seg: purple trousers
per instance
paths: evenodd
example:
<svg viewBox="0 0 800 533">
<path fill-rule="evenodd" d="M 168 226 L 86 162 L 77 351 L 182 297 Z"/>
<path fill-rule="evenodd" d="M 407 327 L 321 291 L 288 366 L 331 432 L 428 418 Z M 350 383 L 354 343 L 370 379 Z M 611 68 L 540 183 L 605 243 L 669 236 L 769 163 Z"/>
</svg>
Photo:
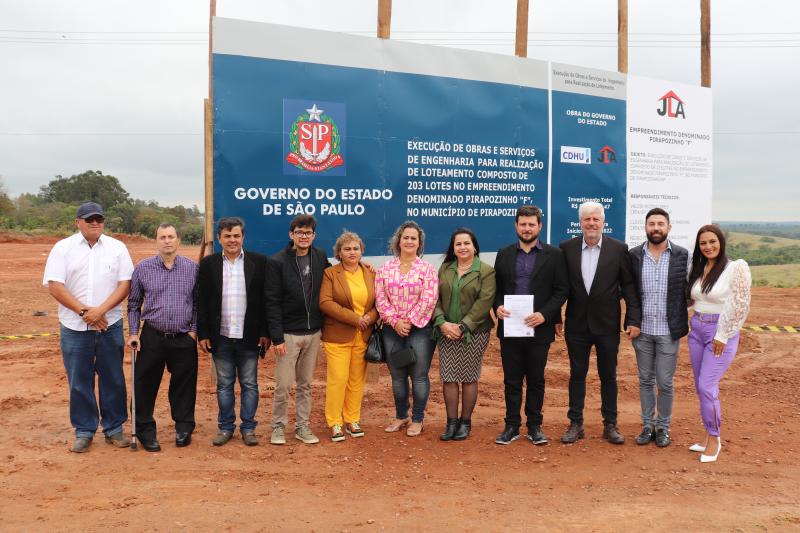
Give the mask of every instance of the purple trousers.
<svg viewBox="0 0 800 533">
<path fill-rule="evenodd" d="M 719 383 L 727 369 L 734 359 L 739 343 L 739 333 L 727 340 L 722 356 L 715 357 L 712 344 L 717 328 L 718 315 L 703 314 L 695 313 L 691 321 L 691 330 L 688 337 L 688 345 L 694 377 L 696 391 L 699 399 L 701 418 L 708 434 L 714 436 L 719 436 L 722 417 L 719 399 Z"/>
</svg>

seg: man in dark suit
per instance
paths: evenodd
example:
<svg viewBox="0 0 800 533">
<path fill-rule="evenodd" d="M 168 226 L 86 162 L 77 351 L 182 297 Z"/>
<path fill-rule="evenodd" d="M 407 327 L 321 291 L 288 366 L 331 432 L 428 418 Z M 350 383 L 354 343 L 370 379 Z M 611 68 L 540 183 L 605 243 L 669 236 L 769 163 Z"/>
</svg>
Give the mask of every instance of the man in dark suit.
<svg viewBox="0 0 800 533">
<path fill-rule="evenodd" d="M 583 437 L 583 412 L 585 396 L 585 384 L 591 348 L 595 346 L 598 372 L 601 382 L 601 411 L 605 428 L 602 436 L 613 444 L 623 444 L 625 440 L 617 428 L 617 389 L 616 372 L 621 314 L 620 299 L 624 298 L 626 305 L 625 332 L 632 339 L 639 335 L 641 322 L 641 310 L 626 244 L 603 235 L 604 221 L 604 207 L 596 202 L 585 202 L 578 207 L 582 238 L 574 238 L 560 243 L 567 265 L 570 289 L 566 312 L 566 340 L 570 362 L 569 403 L 568 417 L 571 424 L 560 440 L 565 443 L 572 443 Z M 561 323 L 556 329 L 561 335 Z"/>
<path fill-rule="evenodd" d="M 241 391 L 240 430 L 244 443 L 249 446 L 257 445 L 255 414 L 258 406 L 257 370 L 259 353 L 263 354 L 269 345 L 264 299 L 264 284 L 266 268 L 266 257 L 260 254 L 243 250 L 244 232 L 244 221 L 236 216 L 218 220 L 217 237 L 224 251 L 203 258 L 200 263 L 198 276 L 197 325 L 200 350 L 212 354 L 217 374 L 218 423 L 219 431 L 212 441 L 215 446 L 222 446 L 230 440 L 235 429 L 235 409 L 234 384 L 237 374 Z"/>
<path fill-rule="evenodd" d="M 558 248 L 542 243 L 539 238 L 542 227 L 542 212 L 537 206 L 519 206 L 515 219 L 515 226 L 518 242 L 500 250 L 497 254 L 495 264 L 497 286 L 494 307 L 498 320 L 497 336 L 500 340 L 506 403 L 505 430 L 494 440 L 498 444 L 507 445 L 519 438 L 520 414 L 523 379 L 527 384 L 525 410 L 527 421 L 527 438 L 535 445 L 546 444 L 548 440 L 541 428 L 545 383 L 544 373 L 550 345 L 554 339 L 554 325 L 560 321 L 562 306 L 568 296 L 568 284 L 563 254 Z M 504 320 L 511 316 L 511 312 L 504 307 L 504 296 L 517 295 L 534 295 L 534 312 L 524 318 L 525 325 L 534 328 L 534 337 L 506 337 L 504 333 Z"/>
</svg>

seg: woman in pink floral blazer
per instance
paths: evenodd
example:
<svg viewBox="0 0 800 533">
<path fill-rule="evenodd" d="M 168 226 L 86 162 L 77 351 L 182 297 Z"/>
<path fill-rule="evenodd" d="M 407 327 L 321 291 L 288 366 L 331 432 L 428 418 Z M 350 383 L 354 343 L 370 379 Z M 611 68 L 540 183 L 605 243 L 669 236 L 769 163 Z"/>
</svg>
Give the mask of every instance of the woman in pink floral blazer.
<svg viewBox="0 0 800 533">
<path fill-rule="evenodd" d="M 395 257 L 380 267 L 376 277 L 376 307 L 384 323 L 383 336 L 391 376 L 396 412 L 396 418 L 385 428 L 385 432 L 396 432 L 407 426 L 406 434 L 411 437 L 422 433 L 424 414 L 430 390 L 429 370 L 435 345 L 430 323 L 438 298 L 438 278 L 436 270 L 431 264 L 421 258 L 424 248 L 425 233 L 416 222 L 407 221 L 396 230 L 389 243 L 390 250 Z M 415 362 L 400 367 L 399 355 L 393 364 L 393 355 L 407 348 L 413 349 Z M 412 415 L 409 420 L 409 380 L 411 384 L 413 403 Z"/>
</svg>

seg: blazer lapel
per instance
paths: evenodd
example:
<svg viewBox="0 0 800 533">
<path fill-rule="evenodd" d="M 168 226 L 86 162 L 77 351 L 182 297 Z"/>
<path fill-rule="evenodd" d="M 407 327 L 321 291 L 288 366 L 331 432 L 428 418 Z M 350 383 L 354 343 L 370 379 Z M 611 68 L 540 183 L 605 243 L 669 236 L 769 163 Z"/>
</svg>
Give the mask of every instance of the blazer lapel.
<svg viewBox="0 0 800 533">
<path fill-rule="evenodd" d="M 223 263 L 224 259 L 222 253 L 219 253 L 213 260 L 213 265 L 214 281 L 218 291 L 218 294 L 222 295 L 223 287 Z"/>
<path fill-rule="evenodd" d="M 611 257 L 610 243 L 607 239 L 606 242 L 601 245 L 600 253 L 598 259 L 597 265 L 595 271 L 595 273 L 589 293 L 591 293 L 591 289 L 593 289 L 601 272 L 605 272 L 606 268 L 606 265 L 610 263 Z"/>
<path fill-rule="evenodd" d="M 582 292 L 588 296 L 588 292 L 585 287 L 582 274 L 582 244 L 583 240 L 581 236 L 573 238 L 570 246 L 567 251 L 570 257 L 569 264 L 573 264 L 573 270 L 571 273 L 571 277 L 575 280 L 575 284 L 579 287 Z"/>
<path fill-rule="evenodd" d="M 247 290 L 254 276 L 255 266 L 254 262 L 252 259 L 246 252 L 244 258 L 244 266 L 245 286 Z"/>
<path fill-rule="evenodd" d="M 350 309 L 353 309 L 353 303 L 352 296 L 343 266 L 342 267 L 341 263 L 336 265 L 336 281 L 340 284 L 345 295 Z"/>
<path fill-rule="evenodd" d="M 476 282 L 480 280 L 480 271 L 475 272 L 469 271 L 466 275 L 462 277 L 460 288 L 462 289 L 468 285 Z M 456 275 L 457 277 L 457 272 Z"/>
<path fill-rule="evenodd" d="M 543 247 L 538 253 L 539 255 L 534 266 L 534 268 L 531 273 L 531 282 L 533 283 L 538 273 L 546 262 L 550 259 L 551 251 Z M 533 287 L 533 284 L 530 285 Z"/>
<path fill-rule="evenodd" d="M 516 248 L 514 248 L 511 253 L 507 254 L 507 258 L 502 267 L 505 271 L 505 279 L 511 280 L 511 285 L 508 290 L 507 294 L 513 294 L 515 279 L 516 271 L 515 273 L 516 261 Z"/>
<path fill-rule="evenodd" d="M 367 269 L 362 267 L 362 270 L 367 287 L 367 292 L 368 296 L 366 309 L 373 309 L 375 300 L 374 279 L 374 275 Z"/>
</svg>

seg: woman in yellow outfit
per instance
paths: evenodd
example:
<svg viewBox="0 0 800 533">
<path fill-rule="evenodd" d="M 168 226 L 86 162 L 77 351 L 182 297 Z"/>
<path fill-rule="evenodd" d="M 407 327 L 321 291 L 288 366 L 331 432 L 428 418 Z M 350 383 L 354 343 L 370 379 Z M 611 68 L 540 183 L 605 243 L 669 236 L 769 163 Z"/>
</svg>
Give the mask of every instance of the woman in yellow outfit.
<svg viewBox="0 0 800 533">
<path fill-rule="evenodd" d="M 357 234 L 345 231 L 337 240 L 334 246 L 334 256 L 340 263 L 326 269 L 322 281 L 319 306 L 324 316 L 322 340 L 327 359 L 327 374 L 325 414 L 327 423 L 331 430 L 331 440 L 337 442 L 345 439 L 345 432 L 353 437 L 363 437 L 364 433 L 360 425 L 360 415 L 367 365 L 364 359 L 367 343 L 379 314 L 375 308 L 374 273 L 360 263 L 365 248 L 363 242 Z"/>
</svg>

